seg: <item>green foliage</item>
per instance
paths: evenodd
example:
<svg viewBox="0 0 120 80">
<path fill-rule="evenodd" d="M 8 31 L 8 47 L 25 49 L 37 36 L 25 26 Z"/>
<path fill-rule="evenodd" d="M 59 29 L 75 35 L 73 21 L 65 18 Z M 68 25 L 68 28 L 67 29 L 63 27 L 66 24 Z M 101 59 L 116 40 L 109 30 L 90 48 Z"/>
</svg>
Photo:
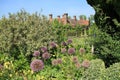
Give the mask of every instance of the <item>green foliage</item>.
<svg viewBox="0 0 120 80">
<path fill-rule="evenodd" d="M 116 63 L 110 66 L 110 67 L 106 69 L 106 76 L 105 74 L 106 78 L 105 80 L 120 80 L 120 63 Z"/>
<path fill-rule="evenodd" d="M 68 24 L 64 25 L 61 23 L 59 23 L 56 19 L 52 22 L 51 26 L 52 24 L 52 28 L 54 32 L 55 33 L 57 38 L 57 42 L 60 43 L 60 42 L 65 40 L 69 37 L 79 37 L 83 31 L 84 27 L 79 26 L 81 25 L 75 25 L 77 26 L 73 27 L 72 26 Z"/>
<path fill-rule="evenodd" d="M 18 53 L 24 53 L 26 55 L 30 55 L 30 53 L 34 51 L 34 50 L 38 48 L 42 45 L 46 45 L 49 41 L 54 40 L 55 40 L 55 37 L 52 29 L 46 17 L 42 15 L 36 14 L 38 13 L 30 14 L 23 10 L 21 10 L 21 11 L 15 14 L 9 14 L 9 17 L 8 18 L 4 17 L 0 20 L 0 35 L 1 33 L 0 40 L 0 51 L 3 53 L 8 53 L 12 55 L 13 56 L 18 57 L 16 56 L 20 54 Z"/>
<path fill-rule="evenodd" d="M 88 31 L 88 32 L 90 36 L 87 40 L 90 45 L 94 45 L 95 51 L 94 53 L 96 56 L 104 61 L 106 66 L 107 67 L 112 64 L 120 61 L 120 57 L 119 59 L 120 55 L 120 41 L 114 40 L 110 35 L 105 32 L 102 32 L 100 28 L 99 30 L 97 27 L 98 26 L 92 25 Z"/>
<path fill-rule="evenodd" d="M 80 15 L 80 17 L 79 15 L 80 19 L 86 20 L 86 16 L 84 15 Z"/>
<path fill-rule="evenodd" d="M 119 62 L 120 60 L 119 56 L 120 58 L 120 41 L 114 40 L 107 34 L 102 32 L 101 32 L 95 40 L 95 44 L 94 42 L 95 48 L 95 52 L 96 50 L 95 54 L 100 58 L 104 60 L 107 67 L 108 66 L 112 64 L 112 63 Z"/>
<path fill-rule="evenodd" d="M 103 74 L 104 76 L 105 69 L 105 65 L 103 61 L 99 59 L 94 59 L 96 60 L 91 60 L 90 65 L 91 66 L 87 69 L 86 69 L 84 73 L 83 72 L 82 80 L 102 80 Z"/>
<path fill-rule="evenodd" d="M 89 19 L 90 25 L 91 27 L 94 23 L 94 15 L 90 15 Z"/>
<path fill-rule="evenodd" d="M 99 58 L 103 59 L 105 62 L 106 66 L 108 66 L 113 63 L 118 62 L 120 61 L 120 40 L 119 42 L 120 38 L 120 4 L 119 6 L 120 1 L 118 0 L 105 0 L 107 1 L 101 0 L 87 0 L 88 4 L 90 4 L 95 10 L 96 11 L 95 15 L 94 19 L 95 17 L 95 22 L 98 27 L 100 30 L 100 32 L 94 44 L 95 44 L 96 50 L 96 54 L 97 54 Z"/>
</svg>

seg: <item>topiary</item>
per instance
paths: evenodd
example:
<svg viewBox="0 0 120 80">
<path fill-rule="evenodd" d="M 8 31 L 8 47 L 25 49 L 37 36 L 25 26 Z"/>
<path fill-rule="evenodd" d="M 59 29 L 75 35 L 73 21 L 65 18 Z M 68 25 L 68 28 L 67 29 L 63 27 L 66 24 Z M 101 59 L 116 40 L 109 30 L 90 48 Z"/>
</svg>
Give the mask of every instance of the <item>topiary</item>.
<svg viewBox="0 0 120 80">
<path fill-rule="evenodd" d="M 106 75 L 105 73 L 106 77 L 105 75 L 105 80 L 120 80 L 120 63 L 116 63 L 110 66 L 110 67 L 106 69 Z"/>
<path fill-rule="evenodd" d="M 83 77 L 82 75 L 81 80 L 101 80 L 104 74 L 105 70 L 105 66 L 104 62 L 100 59 L 94 59 L 96 60 L 91 60 L 90 62 L 90 66 L 87 68 L 89 69 L 86 69 L 83 73 Z"/>
</svg>

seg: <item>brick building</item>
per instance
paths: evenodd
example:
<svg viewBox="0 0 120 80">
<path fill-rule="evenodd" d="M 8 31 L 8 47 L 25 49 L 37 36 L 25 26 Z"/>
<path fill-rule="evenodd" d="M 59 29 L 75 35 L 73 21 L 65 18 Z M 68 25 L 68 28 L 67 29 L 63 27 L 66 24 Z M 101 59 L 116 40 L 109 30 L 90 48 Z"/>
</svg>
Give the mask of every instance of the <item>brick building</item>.
<svg viewBox="0 0 120 80">
<path fill-rule="evenodd" d="M 73 26 L 79 25 L 82 26 L 89 26 L 89 20 L 85 20 L 82 18 L 79 19 L 79 20 L 75 17 L 77 16 L 73 16 L 73 19 L 68 18 L 68 14 L 66 12 L 62 17 L 62 18 L 59 16 L 57 16 L 57 20 L 61 23 L 65 24 L 69 24 Z M 53 20 L 53 15 L 51 13 L 49 16 L 49 20 L 51 23 L 54 19 Z"/>
</svg>

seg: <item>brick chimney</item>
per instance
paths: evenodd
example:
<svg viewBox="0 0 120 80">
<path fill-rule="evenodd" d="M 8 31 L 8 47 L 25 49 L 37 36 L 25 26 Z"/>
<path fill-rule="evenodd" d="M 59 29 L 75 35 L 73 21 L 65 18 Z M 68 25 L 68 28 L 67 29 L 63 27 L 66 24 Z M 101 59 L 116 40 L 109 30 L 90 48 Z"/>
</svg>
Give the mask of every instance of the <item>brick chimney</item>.
<svg viewBox="0 0 120 80">
<path fill-rule="evenodd" d="M 67 24 L 68 20 L 68 13 L 64 13 L 64 24 Z"/>
<path fill-rule="evenodd" d="M 51 23 L 52 20 L 52 16 L 53 18 L 52 14 L 49 14 L 49 20 Z"/>
<path fill-rule="evenodd" d="M 74 20 L 77 21 L 77 20 L 76 16 L 73 16 Z"/>
<path fill-rule="evenodd" d="M 59 23 L 61 21 L 60 16 L 57 16 Z"/>
</svg>

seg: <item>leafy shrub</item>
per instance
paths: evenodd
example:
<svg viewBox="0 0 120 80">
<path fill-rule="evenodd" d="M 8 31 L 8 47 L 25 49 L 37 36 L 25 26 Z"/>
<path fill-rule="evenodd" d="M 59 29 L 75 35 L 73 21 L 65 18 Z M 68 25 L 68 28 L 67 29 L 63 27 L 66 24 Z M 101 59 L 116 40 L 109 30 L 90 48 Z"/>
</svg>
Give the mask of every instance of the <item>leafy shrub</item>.
<svg viewBox="0 0 120 80">
<path fill-rule="evenodd" d="M 93 44 L 95 44 L 95 48 L 96 52 L 95 52 L 98 57 L 99 58 L 100 58 L 105 62 L 106 66 L 107 67 L 112 64 L 120 61 L 120 57 L 119 59 L 120 55 L 120 41 L 114 40 L 107 34 L 102 32 L 102 34 L 101 32 L 95 40 L 97 41 Z"/>
<path fill-rule="evenodd" d="M 57 35 L 57 41 L 60 42 L 65 40 L 69 37 L 79 37 L 81 33 L 82 31 L 83 33 L 83 30 L 87 27 L 82 27 L 79 25 L 77 25 L 74 27 L 68 24 L 64 25 L 65 24 L 59 23 L 56 19 L 52 22 L 51 26 L 52 24 L 53 32 L 54 30 Z"/>
<path fill-rule="evenodd" d="M 119 62 L 120 60 L 120 40 L 119 42 L 120 38 L 120 11 L 119 13 L 120 9 L 120 5 L 117 3 L 120 3 L 120 1 L 119 0 L 113 1 L 115 0 L 106 0 L 106 2 L 103 1 L 105 0 L 96 0 L 98 1 L 91 0 L 87 0 L 88 4 L 90 4 L 95 10 L 95 14 L 94 19 L 95 17 L 95 23 L 96 23 L 98 28 L 102 31 L 99 32 L 101 32 L 99 37 L 98 40 L 100 40 L 96 43 L 95 44 L 97 48 L 98 53 L 96 54 L 99 54 L 98 57 L 104 60 L 107 67 L 112 64 L 116 62 Z M 112 14 L 111 12 L 112 10 Z"/>
<path fill-rule="evenodd" d="M 54 40 L 55 40 L 55 37 L 52 29 L 50 24 L 49 23 L 49 22 L 45 16 L 35 13 L 34 14 L 30 14 L 23 10 L 21 10 L 21 11 L 15 14 L 12 14 L 10 13 L 8 18 L 4 17 L 0 20 L 0 35 L 1 33 L 0 40 L 0 51 L 3 53 L 8 53 L 12 55 L 13 56 L 18 57 L 16 56 L 20 54 L 18 53 L 24 53 L 26 55 L 30 55 L 31 52 L 43 45 L 46 45 L 49 41 Z"/>
<path fill-rule="evenodd" d="M 98 26 L 93 26 L 95 25 L 91 26 L 90 31 L 89 29 L 89 34 L 94 36 L 90 36 L 87 41 L 90 43 L 88 44 L 94 45 L 95 48 L 94 51 L 95 49 L 94 53 L 98 58 L 102 59 L 105 63 L 106 67 L 108 67 L 114 63 L 119 62 L 120 60 L 119 56 L 120 58 L 120 41 L 116 40 L 113 39 L 110 35 L 106 33 L 101 31 L 101 30 L 96 27 Z M 94 30 L 96 31 L 93 31 Z"/>
<path fill-rule="evenodd" d="M 105 80 L 120 80 L 120 63 L 116 63 L 110 66 L 110 67 L 106 69 L 106 75 L 105 78 L 106 76 Z"/>
<path fill-rule="evenodd" d="M 88 69 L 85 70 L 85 72 L 83 72 L 83 75 L 81 79 L 84 80 L 101 80 L 104 74 L 105 70 L 105 66 L 103 61 L 99 59 L 94 59 L 96 60 L 91 60 L 90 65 L 88 68 Z"/>
</svg>

